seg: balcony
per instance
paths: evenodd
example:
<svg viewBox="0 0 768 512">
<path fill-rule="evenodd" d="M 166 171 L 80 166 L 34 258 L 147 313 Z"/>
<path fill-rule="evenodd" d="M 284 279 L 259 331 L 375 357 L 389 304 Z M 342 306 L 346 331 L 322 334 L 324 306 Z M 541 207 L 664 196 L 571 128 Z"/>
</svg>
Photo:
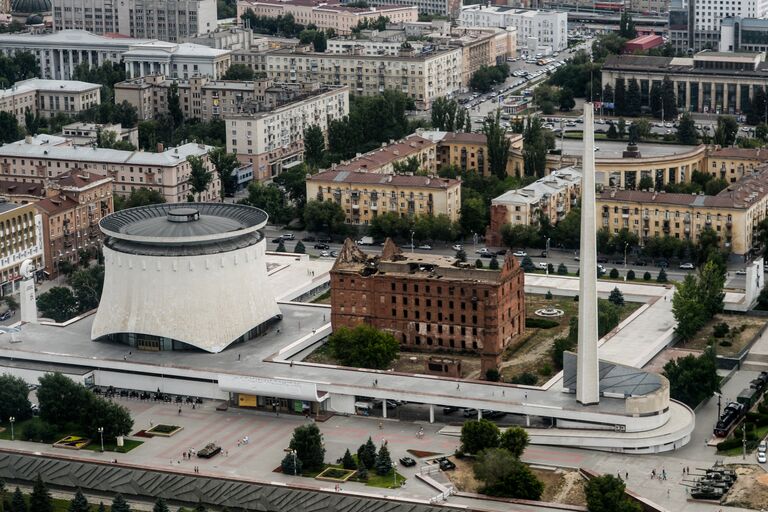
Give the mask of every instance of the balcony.
<svg viewBox="0 0 768 512">
<path fill-rule="evenodd" d="M 378 209 L 378 207 L 377 203 L 373 203 L 373 201 L 370 205 L 370 210 L 375 211 L 379 210 Z"/>
</svg>

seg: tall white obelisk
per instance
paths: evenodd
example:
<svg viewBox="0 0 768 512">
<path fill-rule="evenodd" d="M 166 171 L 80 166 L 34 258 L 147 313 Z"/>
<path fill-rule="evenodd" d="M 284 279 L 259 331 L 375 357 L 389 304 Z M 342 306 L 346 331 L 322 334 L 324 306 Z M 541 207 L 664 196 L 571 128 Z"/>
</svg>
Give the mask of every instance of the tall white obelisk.
<svg viewBox="0 0 768 512">
<path fill-rule="evenodd" d="M 582 169 L 580 260 L 580 277 L 576 395 L 577 401 L 584 405 L 598 404 L 599 400 L 598 342 L 598 299 L 596 285 L 597 277 L 595 183 L 594 128 L 594 112 L 592 103 L 585 103 L 583 131 L 584 150 Z"/>
</svg>

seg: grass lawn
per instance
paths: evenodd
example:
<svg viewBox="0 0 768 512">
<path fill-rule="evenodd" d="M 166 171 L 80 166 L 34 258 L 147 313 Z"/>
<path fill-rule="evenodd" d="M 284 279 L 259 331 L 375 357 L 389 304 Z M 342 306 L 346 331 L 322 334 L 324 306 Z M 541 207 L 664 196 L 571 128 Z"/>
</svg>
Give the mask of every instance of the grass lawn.
<svg viewBox="0 0 768 512">
<path fill-rule="evenodd" d="M 368 470 L 368 480 L 365 481 L 359 480 L 354 476 L 347 480 L 349 482 L 356 482 L 363 483 L 367 486 L 382 488 L 400 488 L 407 479 L 399 473 L 393 476 L 393 470 L 391 470 L 385 475 L 381 476 L 376 473 L 375 469 Z M 317 477 L 321 472 L 329 468 L 343 468 L 342 464 L 326 464 L 320 471 L 303 472 L 301 476 L 311 478 Z M 356 455 L 352 456 L 356 459 Z"/>
<path fill-rule="evenodd" d="M 716 339 L 716 351 L 718 355 L 729 356 L 737 355 L 756 335 L 759 331 L 768 321 L 768 319 L 741 315 L 721 314 L 717 314 L 698 332 L 694 338 L 686 342 L 677 343 L 676 347 L 681 348 L 697 350 L 704 350 L 710 338 L 713 334 L 713 329 L 715 325 L 724 322 L 732 329 L 737 328 L 740 332 L 734 336 L 731 346 L 723 346 L 719 344 L 728 338 L 724 338 Z M 743 330 L 740 327 L 745 326 Z"/>
<path fill-rule="evenodd" d="M 331 291 L 329 290 L 322 294 L 310 302 L 314 303 L 325 304 L 330 304 L 331 302 Z"/>
<path fill-rule="evenodd" d="M 125 439 L 123 448 L 118 448 L 115 443 L 105 442 L 104 447 L 106 452 L 126 453 L 143 444 L 143 442 L 133 440 Z M 34 418 L 14 423 L 14 440 L 23 440 L 22 433 L 26 425 L 32 422 L 39 421 L 39 418 Z M 0 439 L 7 440 L 12 440 L 10 423 L 1 423 L 0 427 L 5 430 L 0 430 Z M 90 444 L 82 449 L 96 451 L 100 451 L 101 447 L 99 439 L 92 440 Z M 51 442 L 46 442 L 43 444 L 50 444 L 69 435 L 79 435 L 68 433 L 58 433 Z"/>
</svg>

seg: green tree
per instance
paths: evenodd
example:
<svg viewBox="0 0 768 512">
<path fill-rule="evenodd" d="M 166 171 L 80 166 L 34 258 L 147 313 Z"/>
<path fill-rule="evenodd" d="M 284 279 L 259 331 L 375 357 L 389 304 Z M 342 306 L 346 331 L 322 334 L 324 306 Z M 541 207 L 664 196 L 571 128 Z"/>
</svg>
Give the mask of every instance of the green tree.
<svg viewBox="0 0 768 512">
<path fill-rule="evenodd" d="M 639 190 L 655 190 L 655 185 L 653 179 L 648 175 L 643 175 L 640 180 L 638 187 Z"/>
<path fill-rule="evenodd" d="M 625 301 L 622 293 L 617 286 L 611 292 L 609 296 L 608 301 L 620 307 L 624 305 Z"/>
<path fill-rule="evenodd" d="M 53 500 L 39 473 L 38 474 L 30 496 L 29 505 L 30 512 L 53 512 Z"/>
<path fill-rule="evenodd" d="M 81 269 L 74 272 L 67 277 L 67 284 L 73 289 L 75 297 L 77 301 L 77 306 L 80 313 L 92 310 L 99 306 L 104 280 L 104 267 L 100 265 Z"/>
<path fill-rule="evenodd" d="M 499 270 L 499 264 L 498 260 L 495 255 L 490 259 L 489 265 L 489 269 L 492 270 Z"/>
<path fill-rule="evenodd" d="M 610 272 L 609 273 L 609 277 L 612 279 L 617 279 L 619 276 L 619 272 L 616 268 L 612 268 Z"/>
<path fill-rule="evenodd" d="M 736 141 L 736 137 L 738 133 L 738 124 L 734 116 L 721 116 L 723 115 L 717 117 L 717 126 L 714 135 L 714 143 L 723 147 L 728 147 L 734 145 Z"/>
<path fill-rule="evenodd" d="M 747 113 L 746 120 L 747 124 L 754 125 L 768 122 L 766 119 L 766 112 L 768 109 L 768 97 L 765 88 L 757 86 L 754 89 L 754 93 Z"/>
<path fill-rule="evenodd" d="M 224 80 L 229 80 L 250 81 L 254 79 L 254 72 L 252 68 L 244 64 L 231 64 L 222 78 Z"/>
<path fill-rule="evenodd" d="M 173 124 L 173 128 L 177 128 L 181 126 L 183 122 L 183 113 L 180 105 L 180 101 L 178 91 L 178 85 L 176 81 L 174 81 L 169 88 L 167 103 L 168 101 L 168 110 Z"/>
<path fill-rule="evenodd" d="M 283 253 L 287 252 L 287 250 L 284 244 L 283 238 L 282 240 L 281 238 L 275 251 L 276 252 Z"/>
<path fill-rule="evenodd" d="M 18 486 L 14 490 L 10 508 L 11 512 L 27 512 L 28 510 L 25 498 Z"/>
<path fill-rule="evenodd" d="M 207 509 L 203 503 L 201 499 L 200 498 L 197 504 L 193 510 L 193 512 L 207 512 Z M 226 508 L 222 510 L 226 510 Z"/>
<path fill-rule="evenodd" d="M 698 143 L 698 135 L 694 121 L 689 112 L 685 112 L 680 119 L 678 124 L 677 135 L 678 142 L 682 144 L 688 144 L 692 145 Z"/>
<path fill-rule="evenodd" d="M 568 269 L 566 265 L 564 263 L 560 263 L 557 268 L 557 274 L 560 275 L 567 275 L 568 273 Z"/>
<path fill-rule="evenodd" d="M 635 28 L 635 24 L 629 11 L 624 10 L 622 13 L 620 20 L 618 35 L 626 39 L 633 39 L 638 36 Z"/>
<path fill-rule="evenodd" d="M 0 143 L 6 143 L 18 141 L 24 137 L 24 135 L 15 116 L 7 112 L 0 112 Z"/>
<path fill-rule="evenodd" d="M 573 92 L 568 88 L 561 88 L 558 97 L 559 106 L 561 111 L 568 111 L 572 110 L 575 106 L 575 102 Z"/>
<path fill-rule="evenodd" d="M 461 217 L 460 222 L 464 233 L 483 233 L 487 224 L 486 220 L 489 214 L 487 204 L 483 198 L 469 190 L 462 190 Z"/>
<path fill-rule="evenodd" d="M 281 467 L 283 474 L 290 475 L 302 475 L 303 466 L 302 461 L 293 453 L 287 453 L 284 457 L 281 462 Z"/>
<path fill-rule="evenodd" d="M 624 79 L 617 79 L 614 94 L 614 115 L 625 115 L 626 107 L 626 88 Z"/>
<path fill-rule="evenodd" d="M 50 289 L 46 292 L 37 297 L 37 306 L 40 312 L 41 316 L 51 319 L 58 323 L 68 320 L 77 314 L 77 299 L 70 288 L 59 286 Z"/>
<path fill-rule="evenodd" d="M 118 493 L 114 498 L 111 505 L 110 512 L 131 512 L 130 507 L 121 494 Z"/>
<path fill-rule="evenodd" d="M 306 179 L 308 171 L 305 165 L 298 165 L 282 172 L 273 179 L 274 184 L 283 189 L 299 212 L 303 211 L 307 199 L 306 192 Z"/>
<path fill-rule="evenodd" d="M 641 512 L 642 508 L 640 505 L 632 501 L 625 493 L 625 485 L 622 480 L 611 475 L 603 475 L 589 479 L 585 487 L 585 491 L 587 502 L 587 509 L 591 512 Z"/>
<path fill-rule="evenodd" d="M 295 246 L 293 252 L 299 254 L 304 254 L 306 251 L 306 249 L 303 243 L 304 242 L 298 241 Z"/>
<path fill-rule="evenodd" d="M 358 460 L 363 467 L 368 467 L 373 468 L 375 464 L 377 452 L 376 447 L 372 440 L 370 436 L 369 436 L 368 440 L 358 448 L 357 454 L 358 456 Z"/>
<path fill-rule="evenodd" d="M 325 148 L 325 140 L 321 128 L 317 125 L 309 125 L 304 131 L 303 137 L 304 143 L 304 157 L 307 164 L 313 167 L 318 167 L 322 164 Z"/>
<path fill-rule="evenodd" d="M 153 506 L 153 512 L 169 512 L 169 508 L 165 502 L 162 498 L 158 497 L 155 502 Z"/>
<path fill-rule="evenodd" d="M 6 374 L 0 375 L 0 419 L 5 419 L 12 416 L 18 421 L 26 420 L 32 416 L 31 404 L 28 398 L 29 392 L 25 381 L 21 378 Z"/>
<path fill-rule="evenodd" d="M 386 444 L 382 444 L 380 448 L 376 457 L 375 465 L 376 473 L 381 476 L 387 475 L 394 469 L 390 454 Z"/>
<path fill-rule="evenodd" d="M 676 97 L 674 84 L 668 76 L 664 76 L 661 86 L 661 92 L 663 112 L 663 120 L 676 119 L 678 114 Z"/>
<path fill-rule="evenodd" d="M 463 250 L 465 249 L 461 249 L 456 252 L 456 253 L 455 257 L 457 261 L 462 262 L 466 262 L 467 260 L 467 256 L 466 251 Z"/>
<path fill-rule="evenodd" d="M 318 30 L 314 35 L 312 42 L 314 51 L 322 53 L 326 51 L 327 47 L 327 41 L 326 34 L 322 31 Z"/>
<path fill-rule="evenodd" d="M 548 151 L 554 147 L 554 137 L 551 131 L 544 129 L 540 118 L 536 117 L 528 117 L 523 132 L 523 157 L 524 171 L 525 175 L 539 178 L 544 176 L 546 169 L 546 158 Z"/>
<path fill-rule="evenodd" d="M 80 489 L 78 488 L 75 495 L 71 501 L 68 508 L 68 512 L 90 512 L 90 506 L 86 498 Z"/>
<path fill-rule="evenodd" d="M 305 206 L 304 211 L 304 219 L 306 227 L 309 231 L 316 232 L 326 231 L 330 235 L 334 233 L 340 234 L 344 232 L 345 213 L 340 205 L 331 201 L 325 201 L 309 200 Z"/>
<path fill-rule="evenodd" d="M 496 448 L 499 444 L 499 429 L 495 424 L 485 419 L 473 420 L 464 422 L 461 431 L 461 450 L 466 453 L 477 454 L 489 448 Z"/>
<path fill-rule="evenodd" d="M 296 451 L 297 458 L 301 460 L 304 469 L 310 471 L 321 469 L 324 463 L 325 449 L 323 446 L 322 435 L 314 422 L 309 424 L 297 427 L 294 431 L 293 436 L 289 444 L 289 448 Z"/>
<path fill-rule="evenodd" d="M 469 117 L 467 110 L 462 107 L 454 100 L 450 100 L 443 97 L 438 97 L 433 103 L 431 113 L 431 123 L 433 128 L 437 130 L 450 132 L 464 130 L 466 122 Z"/>
<path fill-rule="evenodd" d="M 490 115 L 484 120 L 482 130 L 486 137 L 486 142 L 488 162 L 488 166 L 491 173 L 501 179 L 507 176 L 506 170 L 509 154 L 511 141 L 506 136 L 506 129 L 500 123 L 500 111 L 497 111 L 495 117 Z"/>
<path fill-rule="evenodd" d="M 627 273 L 627 280 L 630 281 L 635 280 L 636 276 L 634 270 L 630 269 Z"/>
<path fill-rule="evenodd" d="M 222 198 L 228 196 L 233 196 L 237 187 L 237 176 L 233 174 L 240 164 L 235 153 L 227 152 L 225 147 L 217 147 L 209 152 L 209 157 L 210 161 L 218 175 L 221 183 L 221 194 Z"/>
<path fill-rule="evenodd" d="M 768 217 L 759 223 L 757 227 L 757 237 L 761 245 L 762 249 L 762 254 L 764 258 L 768 261 Z"/>
<path fill-rule="evenodd" d="M 663 269 L 662 267 L 657 276 L 657 282 L 661 283 L 665 283 L 668 281 L 667 274 L 664 268 Z"/>
<path fill-rule="evenodd" d="M 342 468 L 351 470 L 353 469 L 357 469 L 357 465 L 354 460 L 354 459 L 348 448 L 346 450 L 342 459 Z"/>
<path fill-rule="evenodd" d="M 524 256 L 521 262 L 521 266 L 525 272 L 533 272 L 535 269 L 533 262 L 530 257 L 526 255 L 527 256 Z"/>
<path fill-rule="evenodd" d="M 115 208 L 116 211 L 122 209 L 155 204 L 161 204 L 166 202 L 162 194 L 158 191 L 154 189 L 149 189 L 145 187 L 141 187 L 132 190 L 127 198 L 123 198 L 117 195 L 114 196 Z"/>
<path fill-rule="evenodd" d="M 543 485 L 530 470 L 526 465 L 508 451 L 502 448 L 490 448 L 478 454 L 473 467 L 475 478 L 483 483 L 482 493 L 494 496 L 532 500 L 539 500 L 543 491 Z"/>
<path fill-rule="evenodd" d="M 510 427 L 500 435 L 499 448 L 505 449 L 511 453 L 514 457 L 519 459 L 529 444 L 529 437 L 527 433 L 523 428 L 515 426 L 516 427 Z"/>
<path fill-rule="evenodd" d="M 329 350 L 342 365 L 361 368 L 386 369 L 397 356 L 399 345 L 393 335 L 370 326 L 362 324 L 351 328 L 343 327 L 335 331 L 329 336 L 328 343 Z"/>
<path fill-rule="evenodd" d="M 712 396 L 714 392 L 719 391 L 719 384 L 720 380 L 717 374 L 716 354 L 713 346 L 708 346 L 701 355 L 697 356 L 690 354 L 684 357 L 672 360 L 665 364 L 663 373 L 670 383 L 670 396 L 674 399 L 681 401 L 693 409 L 703 400 Z"/>
<path fill-rule="evenodd" d="M 264 210 L 269 216 L 272 221 L 277 224 L 284 224 L 289 222 L 293 218 L 293 214 L 291 210 L 285 203 L 285 196 L 275 184 L 265 185 L 253 180 L 248 187 L 248 196 L 241 202 Z"/>
<path fill-rule="evenodd" d="M 190 165 L 190 173 L 189 180 L 191 192 L 198 195 L 198 200 L 201 200 L 202 193 L 206 191 L 209 185 L 213 180 L 213 174 L 206 168 L 203 158 L 192 155 L 186 158 Z"/>
<path fill-rule="evenodd" d="M 629 80 L 626 97 L 626 102 L 625 115 L 632 117 L 638 117 L 641 113 L 641 101 L 640 88 L 637 79 L 633 78 Z"/>
<path fill-rule="evenodd" d="M 609 127 L 606 133 L 606 138 L 614 140 L 619 138 L 618 133 L 618 132 L 614 123 L 610 121 L 609 126 Z"/>
</svg>

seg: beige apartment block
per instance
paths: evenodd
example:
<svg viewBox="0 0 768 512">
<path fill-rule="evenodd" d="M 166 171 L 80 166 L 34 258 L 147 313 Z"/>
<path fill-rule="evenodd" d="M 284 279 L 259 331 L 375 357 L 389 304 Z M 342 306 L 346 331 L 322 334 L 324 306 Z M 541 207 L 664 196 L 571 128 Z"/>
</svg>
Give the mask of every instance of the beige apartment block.
<svg viewBox="0 0 768 512">
<path fill-rule="evenodd" d="M 101 99 L 100 94 L 101 88 L 99 84 L 67 80 L 50 80 L 34 78 L 18 82 L 8 89 L 0 90 L 0 111 L 9 113 L 14 115 L 19 123 L 24 125 L 26 112 L 33 112 L 42 117 L 51 117 L 59 113 L 63 113 L 71 116 L 100 103 Z"/>
<path fill-rule="evenodd" d="M 20 267 L 24 260 L 31 259 L 35 264 L 35 268 L 40 269 L 43 263 L 43 232 L 42 219 L 33 205 L 21 205 L 10 202 L 3 198 L 0 202 L 0 295 L 5 296 L 18 291 L 18 284 L 21 278 Z"/>
</svg>

